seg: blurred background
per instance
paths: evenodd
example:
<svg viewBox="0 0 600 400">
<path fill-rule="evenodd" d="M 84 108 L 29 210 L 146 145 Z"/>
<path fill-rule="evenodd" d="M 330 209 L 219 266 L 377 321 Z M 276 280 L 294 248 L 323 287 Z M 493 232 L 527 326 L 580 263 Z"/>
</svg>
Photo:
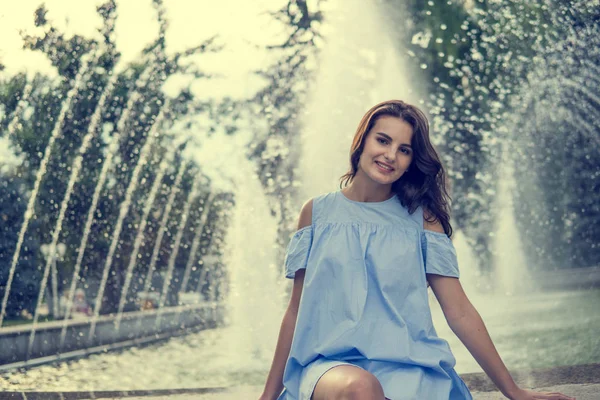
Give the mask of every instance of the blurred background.
<svg viewBox="0 0 600 400">
<path fill-rule="evenodd" d="M 264 384 L 271 361 L 291 282 L 283 278 L 283 258 L 302 203 L 312 196 L 339 189 L 339 177 L 348 170 L 350 143 L 362 115 L 375 103 L 396 97 L 422 108 L 431 120 L 431 135 L 450 175 L 454 234 L 464 288 L 482 316 L 508 369 L 533 369 L 600 362 L 600 70 L 600 0 L 544 0 L 533 3 L 522 0 L 304 0 L 208 1 L 130 0 L 126 1 L 22 0 L 0 6 L 0 390 L 121 390 Z M 449 329 L 434 297 L 430 296 L 437 332 L 451 344 L 459 373 L 482 371 Z"/>
</svg>

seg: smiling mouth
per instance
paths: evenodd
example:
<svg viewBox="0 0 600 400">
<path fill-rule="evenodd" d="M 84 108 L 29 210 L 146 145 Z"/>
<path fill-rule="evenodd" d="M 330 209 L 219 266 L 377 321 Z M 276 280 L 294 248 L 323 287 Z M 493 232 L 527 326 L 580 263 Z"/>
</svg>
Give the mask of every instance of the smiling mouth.
<svg viewBox="0 0 600 400">
<path fill-rule="evenodd" d="M 394 169 L 386 166 L 376 161 L 375 162 L 379 167 L 387 172 L 391 172 L 395 170 Z"/>
</svg>

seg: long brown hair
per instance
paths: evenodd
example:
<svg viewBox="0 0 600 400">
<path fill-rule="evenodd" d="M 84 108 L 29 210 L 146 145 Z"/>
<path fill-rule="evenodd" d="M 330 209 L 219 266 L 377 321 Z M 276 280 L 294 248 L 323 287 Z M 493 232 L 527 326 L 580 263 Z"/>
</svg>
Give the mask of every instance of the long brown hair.
<svg viewBox="0 0 600 400">
<path fill-rule="evenodd" d="M 438 154 L 431 142 L 429 136 L 429 123 L 424 113 L 419 109 L 400 100 L 388 100 L 375 105 L 364 115 L 359 124 L 353 140 L 350 152 L 350 170 L 340 178 L 340 188 L 347 186 L 353 180 L 358 168 L 359 160 L 363 150 L 366 136 L 381 116 L 390 116 L 400 118 L 411 126 L 413 130 L 411 145 L 413 152 L 413 159 L 407 171 L 396 181 L 392 185 L 392 190 L 399 198 L 402 204 L 411 214 L 421 205 L 425 213 L 425 219 L 431 223 L 439 220 L 448 238 L 452 236 L 452 228 L 450 222 L 450 198 L 446 186 L 446 174 Z"/>
</svg>

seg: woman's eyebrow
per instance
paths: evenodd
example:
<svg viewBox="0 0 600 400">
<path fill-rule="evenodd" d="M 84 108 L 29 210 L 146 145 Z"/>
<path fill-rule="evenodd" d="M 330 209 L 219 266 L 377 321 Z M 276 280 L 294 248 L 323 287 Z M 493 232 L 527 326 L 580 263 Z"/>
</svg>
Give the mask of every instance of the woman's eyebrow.
<svg viewBox="0 0 600 400">
<path fill-rule="evenodd" d="M 378 134 L 384 137 L 390 141 L 393 141 L 391 137 L 388 135 L 382 132 L 375 132 Z M 412 148 L 412 146 L 408 143 L 401 143 L 401 146 L 404 146 Z"/>
</svg>

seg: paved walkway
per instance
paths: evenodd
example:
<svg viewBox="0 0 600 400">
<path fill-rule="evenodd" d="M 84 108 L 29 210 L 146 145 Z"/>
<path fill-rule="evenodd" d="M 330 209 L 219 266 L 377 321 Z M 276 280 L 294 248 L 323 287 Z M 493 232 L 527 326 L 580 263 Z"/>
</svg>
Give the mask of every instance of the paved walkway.
<svg viewBox="0 0 600 400">
<path fill-rule="evenodd" d="M 180 400 L 241 400 L 252 399 L 257 400 L 261 392 L 262 387 L 244 387 L 231 392 L 207 394 L 190 394 L 170 396 L 146 397 L 128 397 L 127 400 L 146 400 L 157 399 Z M 542 390 L 551 392 L 558 391 L 580 400 L 600 400 L 600 384 L 569 384 L 539 388 Z M 474 400 L 497 400 L 506 399 L 500 392 L 472 392 Z"/>
<path fill-rule="evenodd" d="M 117 392 L 112 391 L 80 392 L 0 392 L 0 399 L 45 400 L 121 399 L 136 400 L 152 400 L 157 399 L 180 400 L 257 400 L 262 390 L 262 386 L 241 386 L 233 389 L 213 388 L 182 389 L 168 390 Z M 580 400 L 600 400 L 600 364 L 587 364 L 589 365 L 567 366 L 531 371 L 511 371 L 511 375 L 521 387 L 550 392 L 560 392 Z M 475 400 L 495 400 L 506 399 L 503 395 L 497 391 L 492 383 L 486 375 L 482 373 L 461 374 L 461 376 L 471 390 Z"/>
</svg>

